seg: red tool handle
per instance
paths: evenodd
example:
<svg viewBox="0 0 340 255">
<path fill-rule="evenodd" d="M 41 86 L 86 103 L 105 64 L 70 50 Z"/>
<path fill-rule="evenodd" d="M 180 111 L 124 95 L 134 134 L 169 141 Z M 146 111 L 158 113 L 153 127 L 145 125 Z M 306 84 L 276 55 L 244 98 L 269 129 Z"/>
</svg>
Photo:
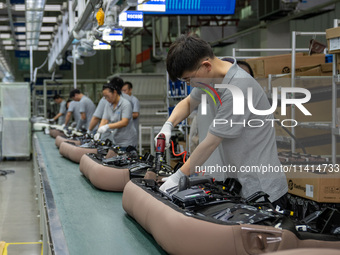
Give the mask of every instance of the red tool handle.
<svg viewBox="0 0 340 255">
<path fill-rule="evenodd" d="M 156 152 L 159 152 L 164 153 L 165 148 L 166 138 L 164 134 L 162 133 L 158 135 L 157 139 L 156 148 Z"/>
</svg>

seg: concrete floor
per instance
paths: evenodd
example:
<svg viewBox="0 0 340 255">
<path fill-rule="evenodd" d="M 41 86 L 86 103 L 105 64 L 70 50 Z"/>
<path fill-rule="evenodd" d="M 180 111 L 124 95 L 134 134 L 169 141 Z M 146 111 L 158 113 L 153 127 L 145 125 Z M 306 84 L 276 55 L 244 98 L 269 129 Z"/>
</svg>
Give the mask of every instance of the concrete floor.
<svg viewBox="0 0 340 255">
<path fill-rule="evenodd" d="M 38 204 L 35 198 L 33 171 L 33 165 L 32 161 L 4 161 L 0 163 L 0 170 L 14 170 L 15 174 L 9 174 L 6 176 L 0 176 L 0 240 L 10 244 L 8 247 L 8 255 L 36 255 L 41 254 L 41 244 L 21 244 L 19 243 L 39 242 L 41 238 L 39 231 Z"/>
</svg>

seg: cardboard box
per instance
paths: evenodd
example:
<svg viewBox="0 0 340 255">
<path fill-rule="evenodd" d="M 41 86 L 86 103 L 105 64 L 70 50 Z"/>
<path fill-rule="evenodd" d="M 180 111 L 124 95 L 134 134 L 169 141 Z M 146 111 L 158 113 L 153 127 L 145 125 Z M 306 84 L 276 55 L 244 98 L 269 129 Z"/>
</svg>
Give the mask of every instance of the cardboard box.
<svg viewBox="0 0 340 255">
<path fill-rule="evenodd" d="M 287 180 L 288 186 L 288 193 L 292 194 L 319 202 L 332 203 L 340 203 L 340 173 L 319 173 L 311 172 L 312 168 L 310 165 L 308 172 L 302 170 L 302 173 L 297 165 L 297 171 L 286 173 Z M 323 171 L 323 167 L 321 164 L 321 168 Z M 314 165 L 314 169 L 318 168 Z"/>
<path fill-rule="evenodd" d="M 268 77 L 269 74 L 283 74 L 291 72 L 291 54 L 283 54 L 285 55 L 280 55 L 264 57 L 251 59 L 246 60 L 249 64 L 253 70 L 255 78 L 261 78 Z M 296 53 L 296 68 L 307 66 L 313 66 L 323 64 L 325 63 L 325 54 L 317 54 L 309 56 L 304 56 L 303 53 Z"/>
<path fill-rule="evenodd" d="M 326 36 L 328 48 L 328 53 L 334 54 L 335 53 L 340 53 L 340 27 L 338 27 L 334 28 L 326 29 Z"/>
</svg>

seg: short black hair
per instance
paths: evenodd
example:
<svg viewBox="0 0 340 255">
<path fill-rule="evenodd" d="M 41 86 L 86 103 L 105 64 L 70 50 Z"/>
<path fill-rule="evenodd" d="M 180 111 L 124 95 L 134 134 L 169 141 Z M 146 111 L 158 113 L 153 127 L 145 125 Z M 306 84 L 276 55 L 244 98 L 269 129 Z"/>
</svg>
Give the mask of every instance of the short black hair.
<svg viewBox="0 0 340 255">
<path fill-rule="evenodd" d="M 128 81 L 126 81 L 125 80 L 124 85 L 128 85 L 129 89 L 132 89 L 133 87 L 132 83 Z"/>
<path fill-rule="evenodd" d="M 249 73 L 253 78 L 254 76 L 254 74 L 252 69 L 250 65 L 246 61 L 238 60 L 237 61 L 238 66 L 239 65 L 243 65 L 247 67 L 249 71 Z"/>
<path fill-rule="evenodd" d="M 200 38 L 196 35 L 182 35 L 178 37 L 174 43 L 172 43 L 169 49 L 166 61 L 167 70 L 172 81 L 176 81 L 186 71 L 194 71 L 197 67 L 202 59 L 207 57 L 214 58 L 215 56 L 209 43 Z"/>
<path fill-rule="evenodd" d="M 115 76 L 117 77 L 114 77 L 105 84 L 104 83 L 103 88 L 102 90 L 108 89 L 113 93 L 115 89 L 119 95 L 121 94 L 121 90 L 124 84 L 123 80 L 119 77 Z"/>
<path fill-rule="evenodd" d="M 53 98 L 53 100 L 55 100 L 63 97 L 59 96 L 61 95 L 55 94 Z"/>
<path fill-rule="evenodd" d="M 81 94 L 81 91 L 78 89 L 73 89 L 70 93 L 70 98 L 72 98 L 76 95 L 74 94 Z"/>
</svg>

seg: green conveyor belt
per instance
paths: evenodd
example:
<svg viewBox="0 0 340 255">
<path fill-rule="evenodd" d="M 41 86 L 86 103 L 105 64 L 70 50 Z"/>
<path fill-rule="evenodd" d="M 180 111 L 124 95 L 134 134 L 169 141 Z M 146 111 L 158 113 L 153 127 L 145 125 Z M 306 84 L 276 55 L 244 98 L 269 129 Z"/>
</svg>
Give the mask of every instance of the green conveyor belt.
<svg viewBox="0 0 340 255">
<path fill-rule="evenodd" d="M 37 131 L 38 140 L 43 155 L 43 159 L 46 165 L 46 169 L 56 206 L 70 254 L 73 255 L 80 255 L 137 254 L 166 254 L 149 234 L 136 222 L 126 214 L 122 207 L 122 193 L 118 192 L 107 192 L 96 189 L 79 171 L 79 165 L 61 156 L 55 144 L 55 140 L 49 136 Z"/>
</svg>

